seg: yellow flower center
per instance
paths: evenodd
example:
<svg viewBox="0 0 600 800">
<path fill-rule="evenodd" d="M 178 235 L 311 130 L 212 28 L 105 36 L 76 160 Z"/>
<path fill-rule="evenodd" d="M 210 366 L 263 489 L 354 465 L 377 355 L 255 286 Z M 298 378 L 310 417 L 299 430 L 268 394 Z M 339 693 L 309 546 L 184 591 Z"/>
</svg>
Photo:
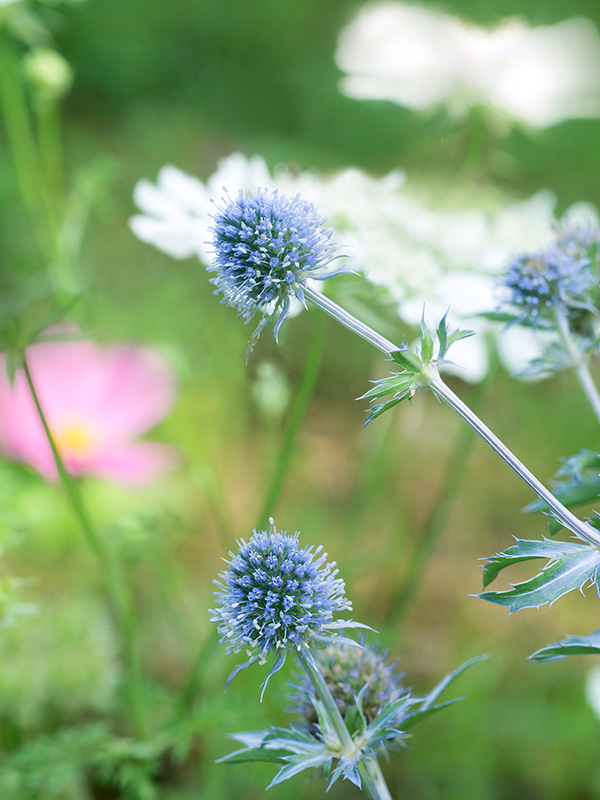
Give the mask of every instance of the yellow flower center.
<svg viewBox="0 0 600 800">
<path fill-rule="evenodd" d="M 84 456 L 89 454 L 93 448 L 94 441 L 90 431 L 85 425 L 78 423 L 71 423 L 54 432 L 54 436 L 55 442 L 60 452 L 75 456 Z"/>
</svg>

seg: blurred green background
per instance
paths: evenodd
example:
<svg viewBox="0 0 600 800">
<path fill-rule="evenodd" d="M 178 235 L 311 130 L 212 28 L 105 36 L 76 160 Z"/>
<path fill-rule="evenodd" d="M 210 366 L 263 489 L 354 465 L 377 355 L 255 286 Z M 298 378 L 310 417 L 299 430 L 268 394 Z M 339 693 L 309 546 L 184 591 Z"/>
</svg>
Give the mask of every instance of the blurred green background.
<svg viewBox="0 0 600 800">
<path fill-rule="evenodd" d="M 176 262 L 136 240 L 128 229 L 134 183 L 169 163 L 206 180 L 219 158 L 235 150 L 263 155 L 268 164 L 329 171 L 356 165 L 377 176 L 397 167 L 451 186 L 462 180 L 469 128 L 452 124 L 441 111 L 425 116 L 382 102 L 356 102 L 340 95 L 334 56 L 337 34 L 361 5 L 347 0 L 195 0 L 91 0 L 43 11 L 76 78 L 63 107 L 66 168 L 71 177 L 93 168 L 96 201 L 82 253 L 90 289 L 76 313 L 80 323 L 108 340 L 149 342 L 167 354 L 179 374 L 180 397 L 175 410 L 152 437 L 179 447 L 182 466 L 152 489 L 132 491 L 90 481 L 84 485 L 86 499 L 106 533 L 117 541 L 135 587 L 150 705 L 159 717 L 172 689 L 182 686 L 199 649 L 205 661 L 196 696 L 201 732 L 183 768 L 163 770 L 159 796 L 169 800 L 262 797 L 274 769 L 261 765 L 238 767 L 213 763 L 233 747 L 226 734 L 285 722 L 286 674 L 278 674 L 259 705 L 260 667 L 241 673 L 224 694 L 225 677 L 236 662 L 217 646 L 208 620 L 214 579 L 228 550 L 257 523 L 290 410 L 273 416 L 256 402 L 255 386 L 263 363 L 275 365 L 274 392 L 280 382 L 296 393 L 308 351 L 322 321 L 315 309 L 284 326 L 279 347 L 265 333 L 246 367 L 244 360 L 248 329 L 214 298 L 203 267 L 195 260 Z M 593 661 L 583 657 L 540 666 L 525 661 L 533 650 L 568 633 L 588 633 L 596 627 L 598 603 L 593 595 L 564 597 L 552 610 L 526 611 L 506 621 L 505 611 L 470 596 L 481 589 L 481 558 L 509 546 L 511 535 L 533 539 L 547 532 L 543 518 L 521 516 L 530 494 L 482 443 L 475 442 L 444 530 L 412 603 L 401 619 L 388 613 L 442 481 L 461 423 L 431 397 L 418 397 L 362 431 L 365 401 L 355 401 L 381 369 L 375 352 L 327 319 L 325 342 L 316 387 L 275 515 L 278 527 L 301 531 L 303 541 L 321 543 L 339 564 L 357 619 L 376 627 L 415 691 L 425 690 L 465 659 L 486 651 L 492 657 L 463 677 L 454 692 L 468 699 L 416 729 L 409 749 L 382 765 L 394 797 L 453 800 L 590 800 L 600 795 L 600 723 L 584 700 L 584 678 Z M 6 758 L 24 744 L 89 719 L 118 719 L 115 644 L 104 609 L 101 580 L 57 487 L 46 486 L 26 468 L 4 462 L 0 467 L 1 522 L 10 569 L 34 580 L 22 593 L 41 610 L 0 634 L 0 737 Z M 549 480 L 565 456 L 598 444 L 595 422 L 568 373 L 539 384 L 523 384 L 498 371 L 483 391 L 454 379 L 450 384 L 464 399 L 478 404 L 483 417 L 543 481 Z M 469 176 L 525 197 L 544 186 L 556 192 L 560 211 L 579 199 L 600 205 L 600 120 L 572 120 L 534 134 L 515 128 Z M 487 26 L 512 13 L 540 25 L 584 14 L 600 25 L 600 7 L 595 0 L 461 1 L 434 6 Z M 37 266 L 8 151 L 0 152 L 0 231 L 4 262 L 25 273 Z M 268 793 L 275 798 L 314 798 L 324 793 L 324 782 L 300 776 Z M 14 797 L 83 798 L 80 788 L 48 787 Z M 331 799 L 359 796 L 351 785 L 335 785 Z M 408 331 L 390 319 L 399 339 Z M 119 797 L 99 790 L 93 797 Z"/>
</svg>

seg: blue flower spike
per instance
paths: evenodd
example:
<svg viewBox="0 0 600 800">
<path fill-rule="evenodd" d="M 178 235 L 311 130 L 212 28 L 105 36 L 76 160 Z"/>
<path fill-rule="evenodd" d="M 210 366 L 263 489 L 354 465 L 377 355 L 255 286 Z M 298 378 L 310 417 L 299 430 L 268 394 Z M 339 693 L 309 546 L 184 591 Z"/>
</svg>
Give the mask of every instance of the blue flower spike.
<svg viewBox="0 0 600 800">
<path fill-rule="evenodd" d="M 228 654 L 246 651 L 249 660 L 234 669 L 228 678 L 227 686 L 237 672 L 257 662 L 266 663 L 268 657 L 275 653 L 275 662 L 262 685 L 261 700 L 269 678 L 283 666 L 288 651 L 322 645 L 334 638 L 338 641 L 352 642 L 335 631 L 342 628 L 367 627 L 353 621 L 336 619 L 337 614 L 353 607 L 345 595 L 345 584 L 338 574 L 335 562 L 327 563 L 327 555 L 321 546 L 300 547 L 298 532 L 293 535 L 277 531 L 271 518 L 269 531 L 254 531 L 248 542 L 240 539 L 238 553 L 229 553 L 228 566 L 215 582 L 219 590 L 214 593 L 218 606 L 211 611 L 211 621 L 216 622 Z"/>
<path fill-rule="evenodd" d="M 335 258 L 335 248 L 332 242 L 332 229 L 324 227 L 325 221 L 310 202 L 304 200 L 298 195 L 290 199 L 276 191 L 262 190 L 252 196 L 241 191 L 234 199 L 226 195 L 213 216 L 214 223 L 212 227 L 215 258 L 208 270 L 217 274 L 210 280 L 216 288 L 215 294 L 222 294 L 225 303 L 237 309 L 238 313 L 248 322 L 258 313 L 261 318 L 249 342 L 248 353 L 251 351 L 261 332 L 271 319 L 275 319 L 274 332 L 276 340 L 281 325 L 289 310 L 291 298 L 296 298 L 305 305 L 304 289 L 308 278 L 322 280 L 347 270 L 342 268 L 324 273 L 323 268 Z"/>
</svg>

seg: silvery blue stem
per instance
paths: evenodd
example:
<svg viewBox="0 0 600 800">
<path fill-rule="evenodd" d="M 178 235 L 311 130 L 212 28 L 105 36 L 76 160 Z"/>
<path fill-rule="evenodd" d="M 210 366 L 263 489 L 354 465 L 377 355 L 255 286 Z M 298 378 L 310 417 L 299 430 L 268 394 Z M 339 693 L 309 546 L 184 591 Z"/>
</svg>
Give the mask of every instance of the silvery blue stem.
<svg viewBox="0 0 600 800">
<path fill-rule="evenodd" d="M 323 310 L 346 327 L 356 333 L 368 342 L 387 355 L 399 349 L 396 345 L 379 334 L 367 325 L 363 323 L 333 301 L 307 284 L 304 288 L 304 296 L 309 299 L 317 306 Z"/>
<path fill-rule="evenodd" d="M 567 528 L 576 533 L 590 543 L 600 547 L 600 532 L 578 518 L 553 496 L 549 491 L 482 421 L 463 402 L 443 381 L 437 372 L 432 375 L 429 386 L 436 396 L 452 408 L 541 499 L 545 502 L 555 515 Z"/>
<path fill-rule="evenodd" d="M 296 653 L 322 704 L 330 726 L 336 733 L 342 753 L 350 755 L 356 748 L 330 690 L 309 648 L 302 648 Z M 371 757 L 360 759 L 357 764 L 357 769 L 360 776 L 363 790 L 374 800 L 392 800 L 392 799 L 376 758 Z"/>
<path fill-rule="evenodd" d="M 450 406 L 548 506 L 554 514 L 567 528 L 595 546 L 600 546 L 600 532 L 578 518 L 554 497 L 551 493 L 480 419 L 460 399 L 441 379 L 436 369 L 429 368 L 428 373 L 422 373 L 428 380 L 428 386 L 436 396 Z M 307 298 L 346 327 L 354 332 L 386 354 L 399 350 L 397 346 L 354 317 L 331 300 L 307 285 L 304 291 Z"/>
<path fill-rule="evenodd" d="M 563 345 L 571 360 L 571 366 L 593 410 L 598 421 L 600 422 L 600 395 L 591 375 L 586 357 L 581 351 L 574 340 L 570 330 L 568 322 L 563 315 L 557 312 L 555 315 L 556 327 Z"/>
</svg>

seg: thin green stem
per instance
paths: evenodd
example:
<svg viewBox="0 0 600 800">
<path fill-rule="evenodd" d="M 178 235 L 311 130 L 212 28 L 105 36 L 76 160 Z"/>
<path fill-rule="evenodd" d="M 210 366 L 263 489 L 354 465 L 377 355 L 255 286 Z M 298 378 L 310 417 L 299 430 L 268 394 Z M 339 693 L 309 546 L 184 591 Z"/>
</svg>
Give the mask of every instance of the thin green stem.
<svg viewBox="0 0 600 800">
<path fill-rule="evenodd" d="M 180 720 L 186 716 L 198 693 L 208 661 L 219 645 L 219 641 L 217 635 L 211 633 L 207 641 L 203 641 L 198 650 L 190 671 L 188 678 L 181 691 L 175 706 L 174 721 Z"/>
<path fill-rule="evenodd" d="M 600 395 L 592 377 L 590 372 L 588 359 L 578 346 L 571 332 L 567 319 L 561 314 L 557 312 L 555 315 L 556 327 L 563 345 L 571 360 L 571 366 L 586 397 L 589 402 L 598 421 L 600 422 Z"/>
<path fill-rule="evenodd" d="M 305 647 L 297 651 L 297 655 L 321 702 L 330 725 L 337 735 L 341 752 L 349 755 L 356 751 L 356 745 L 352 739 L 330 690 L 309 648 Z M 359 758 L 357 768 L 361 779 L 362 787 L 373 800 L 392 800 L 378 763 L 375 757 L 363 759 Z"/>
<path fill-rule="evenodd" d="M 274 466 L 271 478 L 259 516 L 258 527 L 262 528 L 266 525 L 269 518 L 273 515 L 295 452 L 297 437 L 306 414 L 314 389 L 319 372 L 322 356 L 324 337 L 324 327 L 322 318 L 318 322 L 306 360 L 300 383 L 287 424 L 281 445 Z"/>
<path fill-rule="evenodd" d="M 40 161 L 23 84 L 19 71 L 18 59 L 13 47 L 4 34 L 0 30 L 0 101 L 17 180 L 24 204 L 31 218 L 33 227 L 42 255 L 47 258 L 52 251 L 55 236 L 51 221 L 52 215 L 40 166 Z"/>
<path fill-rule="evenodd" d="M 435 551 L 446 524 L 452 505 L 463 479 L 468 456 L 475 440 L 471 430 L 461 424 L 447 465 L 445 474 L 437 495 L 420 534 L 406 572 L 398 588 L 392 596 L 386 621 L 397 626 L 404 620 L 413 602 L 428 564 Z"/>
<path fill-rule="evenodd" d="M 98 535 L 88 515 L 77 483 L 67 471 L 53 436 L 39 398 L 26 358 L 23 357 L 23 364 L 24 373 L 40 420 L 53 455 L 60 479 L 73 512 L 88 543 L 101 562 L 111 603 L 123 638 L 123 650 L 127 671 L 127 696 L 134 727 L 138 736 L 143 736 L 145 728 L 143 706 L 140 695 L 141 678 L 140 667 L 131 600 L 122 573 L 112 552 L 103 538 Z"/>
<path fill-rule="evenodd" d="M 436 396 L 454 410 L 534 492 L 537 496 L 545 502 L 560 522 L 583 539 L 596 546 L 600 546 L 600 533 L 590 525 L 579 519 L 552 495 L 543 485 L 494 433 L 463 402 L 442 380 L 435 367 L 429 367 L 421 373 L 423 386 L 433 391 Z M 305 290 L 306 297 L 345 326 L 386 354 L 399 350 L 397 346 L 355 318 L 333 301 L 307 286 Z"/>
</svg>

